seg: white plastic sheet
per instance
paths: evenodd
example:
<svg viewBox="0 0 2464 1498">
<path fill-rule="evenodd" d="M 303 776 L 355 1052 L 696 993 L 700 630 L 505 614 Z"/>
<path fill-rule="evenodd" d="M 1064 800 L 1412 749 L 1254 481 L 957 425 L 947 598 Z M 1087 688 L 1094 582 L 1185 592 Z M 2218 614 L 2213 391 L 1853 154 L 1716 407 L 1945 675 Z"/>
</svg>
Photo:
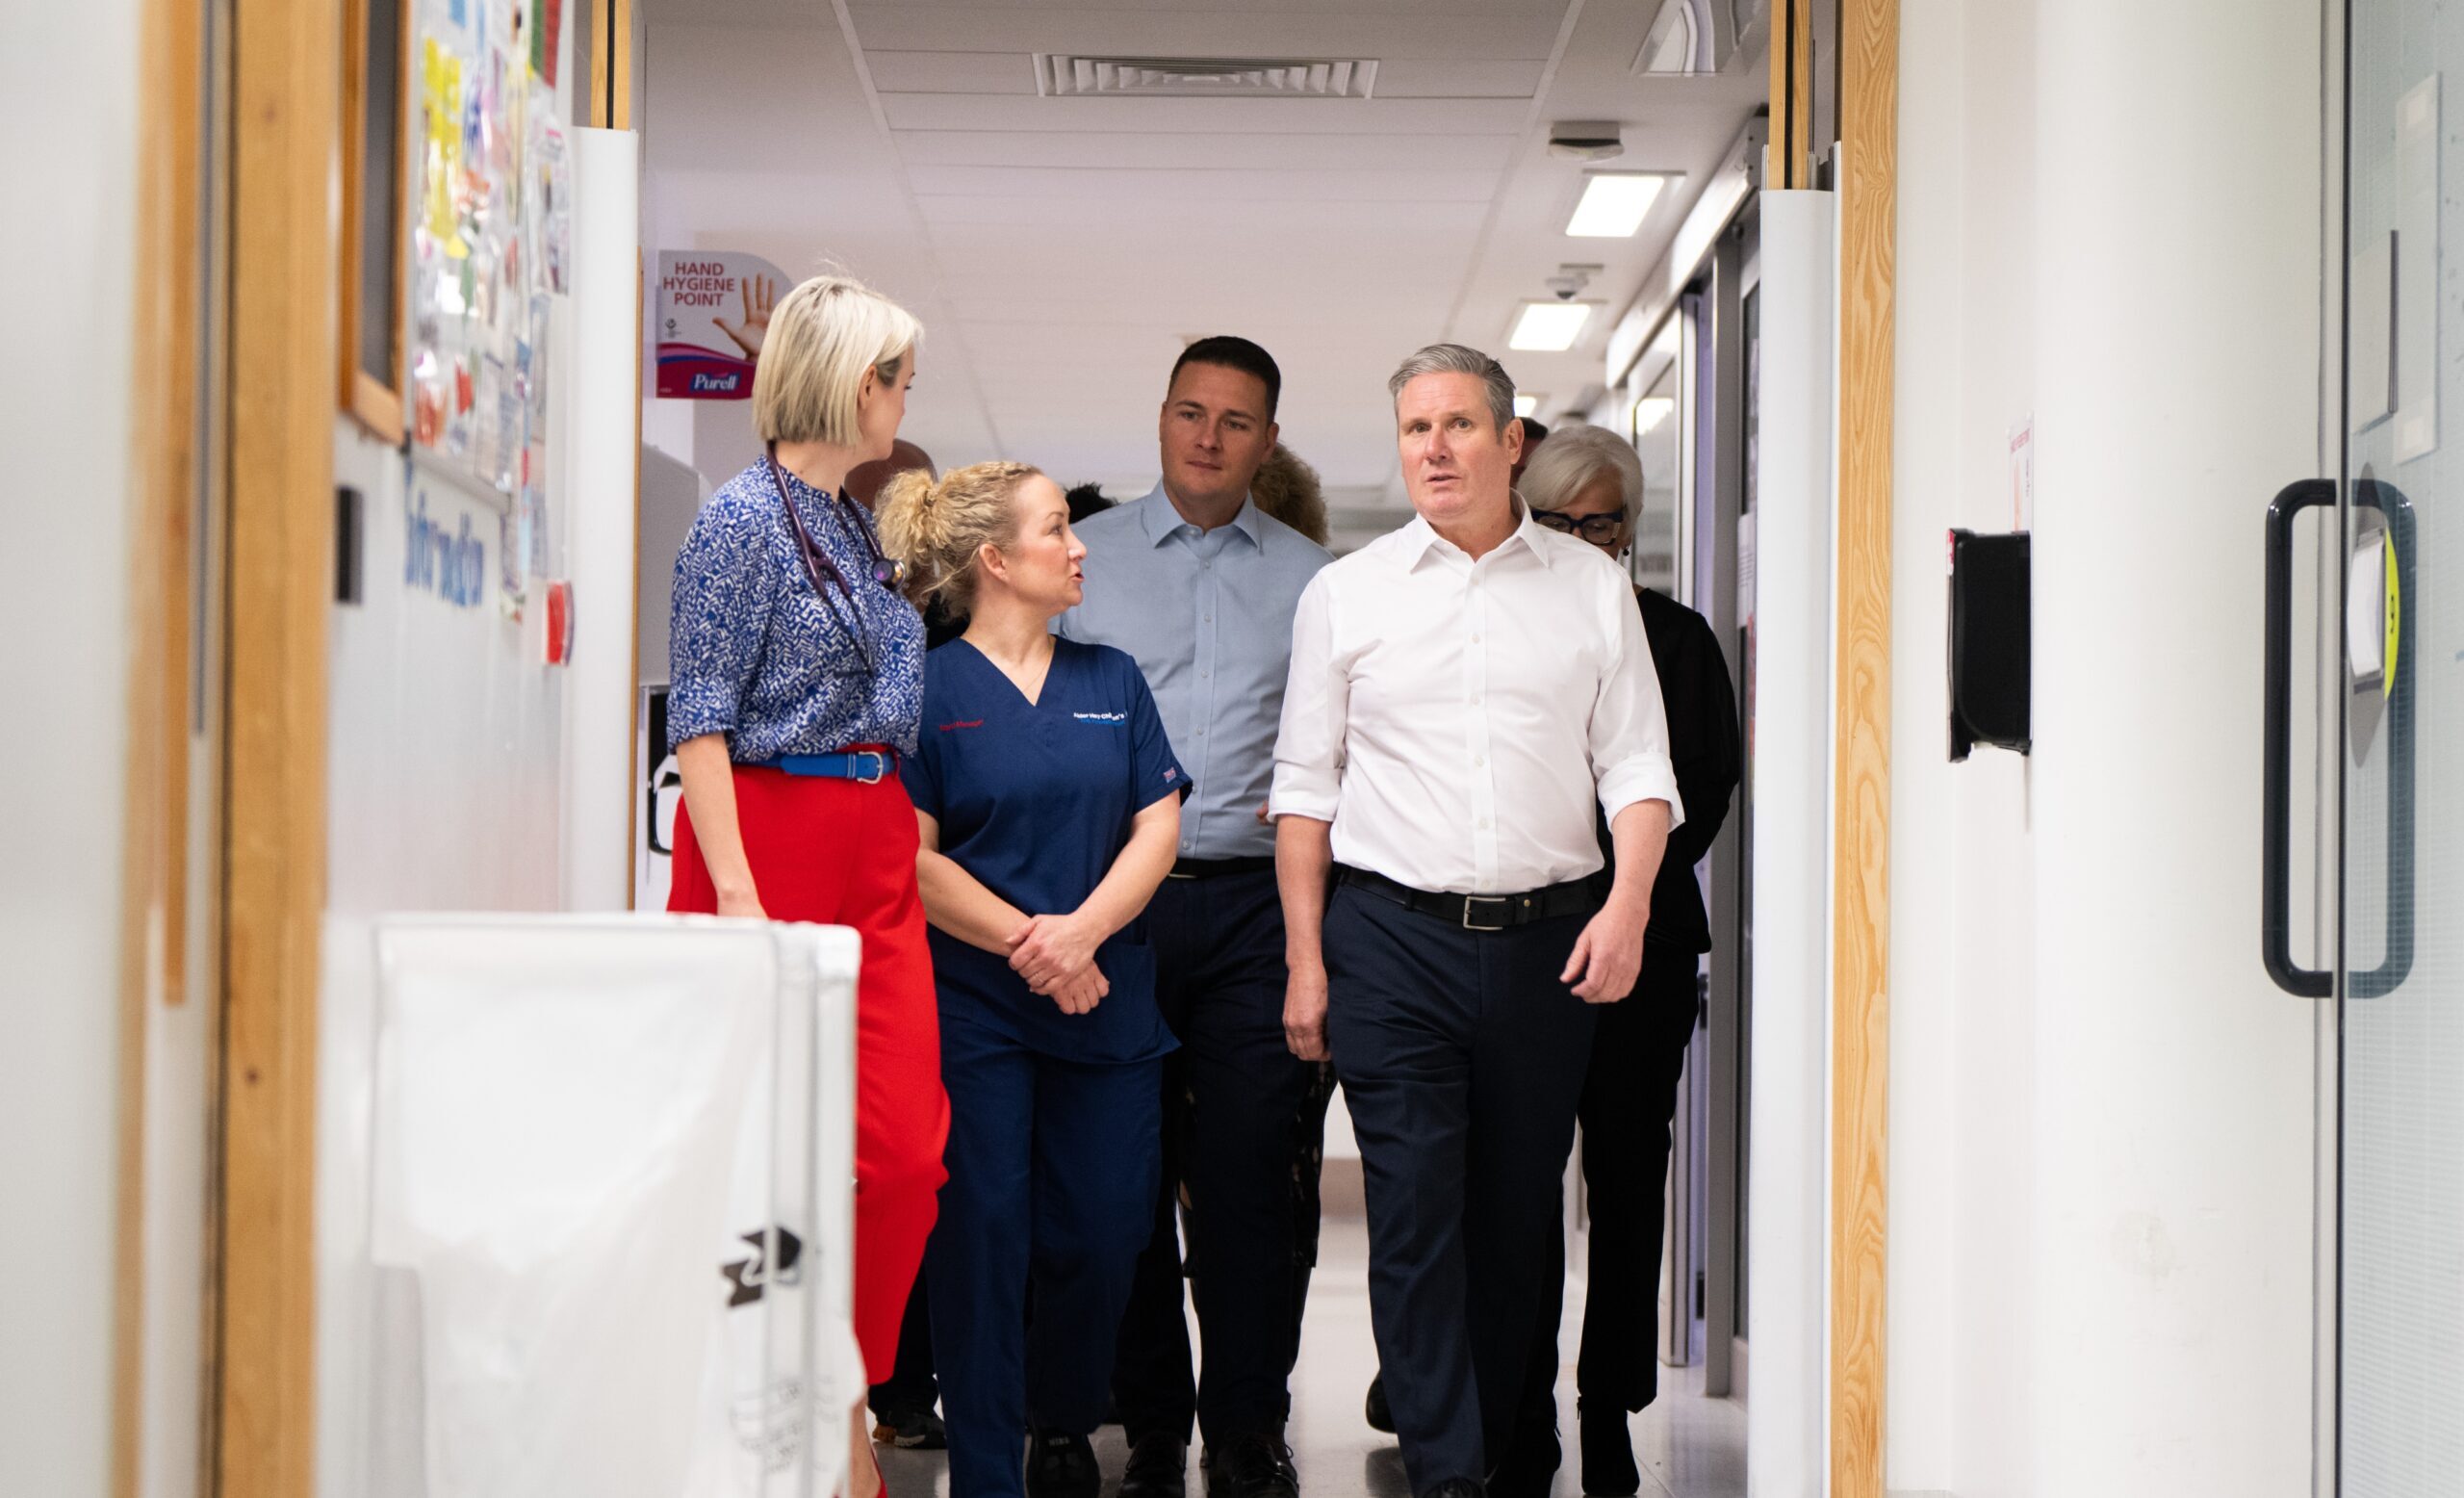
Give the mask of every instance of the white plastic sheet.
<svg viewBox="0 0 2464 1498">
<path fill-rule="evenodd" d="M 380 923 L 375 1108 L 371 1159 L 372 1320 L 368 1492 L 380 1498 L 497 1498 L 559 1492 L 639 1498 L 799 1498 L 836 1490 L 845 1459 L 850 1299 L 854 935 L 843 930 L 656 917 L 426 917 Z"/>
</svg>

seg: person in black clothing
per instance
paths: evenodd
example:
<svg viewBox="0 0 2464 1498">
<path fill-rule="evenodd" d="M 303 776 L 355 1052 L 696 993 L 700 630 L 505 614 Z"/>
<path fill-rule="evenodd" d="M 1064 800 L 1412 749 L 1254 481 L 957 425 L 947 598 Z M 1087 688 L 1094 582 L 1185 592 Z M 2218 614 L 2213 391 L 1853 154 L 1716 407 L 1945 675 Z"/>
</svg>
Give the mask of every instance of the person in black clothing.
<svg viewBox="0 0 2464 1498">
<path fill-rule="evenodd" d="M 1577 1370 L 1584 1493 L 1605 1498 L 1633 1494 L 1640 1487 L 1626 1419 L 1656 1397 L 1658 1272 L 1675 1094 L 1699 1015 L 1699 963 L 1712 940 L 1694 866 L 1706 856 L 1726 817 L 1741 768 L 1739 721 L 1732 684 L 1716 636 L 1699 613 L 1654 590 L 1635 590 L 1665 704 L 1674 766 L 1687 816 L 1671 835 L 1654 893 L 1642 965 L 1632 994 L 1602 1012 L 1579 1110 L 1582 1166 L 1591 1216 L 1588 1286 Z M 1556 433 L 1527 470 L 1521 490 L 1538 522 L 1580 536 L 1621 559 L 1630 546 L 1643 478 L 1633 449 L 1604 429 L 1585 426 Z M 1535 1341 L 1515 1438 L 1491 1481 L 1495 1498 L 1527 1498 L 1547 1492 L 1559 1458 L 1556 1433 L 1557 1300 L 1553 1297 Z"/>
</svg>

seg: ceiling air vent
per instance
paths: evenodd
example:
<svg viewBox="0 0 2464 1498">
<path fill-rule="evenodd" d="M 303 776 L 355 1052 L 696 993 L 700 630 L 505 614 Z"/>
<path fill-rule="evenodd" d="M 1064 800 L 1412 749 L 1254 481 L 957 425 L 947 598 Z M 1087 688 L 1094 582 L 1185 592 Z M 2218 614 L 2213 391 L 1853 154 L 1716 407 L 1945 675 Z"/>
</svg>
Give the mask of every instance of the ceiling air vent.
<svg viewBox="0 0 2464 1498">
<path fill-rule="evenodd" d="M 1370 98 L 1378 63 L 1373 60 L 1090 57 L 1065 54 L 1038 54 L 1036 58 L 1040 91 L 1046 96 L 1131 95 L 1136 96 L 1339 98 Z"/>
</svg>

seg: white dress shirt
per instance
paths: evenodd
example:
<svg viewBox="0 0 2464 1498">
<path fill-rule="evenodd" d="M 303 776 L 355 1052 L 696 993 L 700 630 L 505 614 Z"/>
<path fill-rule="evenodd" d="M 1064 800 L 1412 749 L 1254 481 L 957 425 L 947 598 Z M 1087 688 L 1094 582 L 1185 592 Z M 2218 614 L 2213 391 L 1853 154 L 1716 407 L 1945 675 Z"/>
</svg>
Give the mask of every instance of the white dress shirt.
<svg viewBox="0 0 2464 1498">
<path fill-rule="evenodd" d="M 1592 545 L 1535 525 L 1518 501 L 1521 522 L 1507 539 L 1476 561 L 1419 518 L 1320 571 L 1299 600 L 1276 755 L 1270 812 L 1330 821 L 1334 860 L 1430 892 L 1510 894 L 1581 878 L 1603 866 L 1592 805 L 1612 817 L 1635 801 L 1665 800 L 1673 828 L 1682 817 L 1656 674 L 1629 579 Z"/>
</svg>

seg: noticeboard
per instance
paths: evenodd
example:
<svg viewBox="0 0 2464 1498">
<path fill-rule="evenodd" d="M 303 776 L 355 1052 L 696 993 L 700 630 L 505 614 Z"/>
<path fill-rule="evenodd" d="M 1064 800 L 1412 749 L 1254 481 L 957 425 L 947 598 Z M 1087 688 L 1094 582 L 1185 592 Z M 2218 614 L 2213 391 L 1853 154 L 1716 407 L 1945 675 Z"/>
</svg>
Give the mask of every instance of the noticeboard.
<svg viewBox="0 0 2464 1498">
<path fill-rule="evenodd" d="M 415 0 L 409 74 L 414 127 L 406 324 L 408 429 L 413 452 L 508 506 L 515 561 L 535 570 L 545 545 L 545 460 L 548 427 L 550 298 L 567 291 L 570 256 L 570 170 L 553 61 L 562 0 Z"/>
</svg>

